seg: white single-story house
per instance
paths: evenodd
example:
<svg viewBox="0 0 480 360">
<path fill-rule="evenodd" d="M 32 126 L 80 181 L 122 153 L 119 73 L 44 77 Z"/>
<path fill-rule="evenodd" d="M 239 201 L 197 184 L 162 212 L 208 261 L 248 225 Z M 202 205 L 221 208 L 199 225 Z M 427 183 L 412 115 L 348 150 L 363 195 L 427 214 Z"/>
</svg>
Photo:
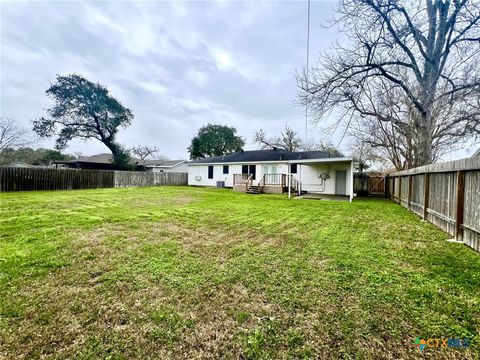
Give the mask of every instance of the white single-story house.
<svg viewBox="0 0 480 360">
<path fill-rule="evenodd" d="M 292 152 L 276 148 L 268 150 L 243 151 L 223 156 L 211 157 L 188 162 L 188 185 L 195 186 L 221 186 L 230 187 L 237 191 L 260 193 L 314 193 L 344 196 L 352 200 L 353 196 L 353 159 L 348 157 L 335 157 L 326 152 L 318 151 Z"/>
<path fill-rule="evenodd" d="M 188 171 L 187 160 L 143 160 L 143 164 L 147 170 L 155 172 L 170 172 L 187 173 Z"/>
</svg>

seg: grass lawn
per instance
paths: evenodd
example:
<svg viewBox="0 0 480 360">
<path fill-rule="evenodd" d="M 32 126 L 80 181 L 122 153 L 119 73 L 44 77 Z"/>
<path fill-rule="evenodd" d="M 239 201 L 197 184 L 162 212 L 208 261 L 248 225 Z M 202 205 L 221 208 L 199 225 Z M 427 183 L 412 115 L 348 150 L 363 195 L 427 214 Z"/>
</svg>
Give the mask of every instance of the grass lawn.
<svg viewBox="0 0 480 360">
<path fill-rule="evenodd" d="M 226 358 L 421 358 L 478 358 L 480 351 L 480 255 L 463 245 L 445 242 L 447 235 L 396 204 L 383 200 L 358 200 L 353 203 L 309 200 L 289 200 L 279 195 L 250 195 L 235 193 L 230 190 L 180 187 L 147 188 L 15 193 L 0 193 L 0 358 L 184 358 L 203 357 Z M 412 344 L 416 338 L 465 337 L 471 342 L 467 349 L 426 349 L 422 353 Z"/>
</svg>

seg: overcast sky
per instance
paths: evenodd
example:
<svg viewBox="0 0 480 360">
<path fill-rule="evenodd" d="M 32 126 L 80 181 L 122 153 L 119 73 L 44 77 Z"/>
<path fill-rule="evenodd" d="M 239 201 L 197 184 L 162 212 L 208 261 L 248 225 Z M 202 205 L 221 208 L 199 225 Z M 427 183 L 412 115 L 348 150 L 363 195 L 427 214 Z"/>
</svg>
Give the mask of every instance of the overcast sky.
<svg viewBox="0 0 480 360">
<path fill-rule="evenodd" d="M 113 95 L 133 111 L 135 118 L 130 128 L 120 130 L 119 139 L 124 146 L 154 145 L 171 158 L 188 158 L 187 147 L 198 128 L 210 122 L 234 126 L 247 142 L 247 149 L 257 148 L 252 142 L 253 133 L 262 127 L 268 134 L 279 134 L 286 123 L 304 136 L 304 109 L 294 104 L 297 88 L 294 74 L 305 66 L 307 1 L 259 2 L 255 1 L 215 2 L 98 1 L 92 2 L 66 1 L 16 2 L 1 1 L 1 115 L 13 118 L 24 127 L 31 127 L 30 120 L 43 115 L 50 103 L 45 92 L 57 74 L 77 73 L 108 87 Z M 343 41 L 336 28 L 325 28 L 335 4 L 328 1 L 311 1 L 311 64 L 335 41 Z M 73 141 L 67 150 L 88 155 L 108 151 L 101 143 L 94 141 L 85 143 Z M 341 134 L 325 139 L 316 126 L 309 126 L 309 138 L 328 140 L 337 145 Z M 52 147 L 53 140 L 37 144 Z M 348 154 L 348 143 L 340 144 Z"/>
<path fill-rule="evenodd" d="M 50 102 L 44 93 L 57 74 L 78 73 L 109 88 L 112 94 L 133 111 L 135 118 L 130 128 L 120 130 L 119 140 L 128 147 L 141 144 L 154 145 L 171 158 L 188 157 L 186 149 L 199 127 L 210 122 L 234 126 L 247 142 L 247 148 L 256 148 L 252 143 L 253 133 L 260 128 L 271 134 L 279 133 L 286 123 L 303 135 L 304 121 L 303 109 L 294 104 L 296 93 L 295 72 L 305 67 L 307 2 L 135 2 L 117 1 L 101 2 L 43 1 L 39 2 L 2 2 L 1 28 L 2 56 L 2 76 L 1 113 L 29 127 L 32 119 L 42 115 Z M 330 17 L 334 2 L 312 2 L 311 15 L 311 55 L 315 58 L 337 38 L 336 30 L 322 28 Z M 80 151 L 85 154 L 92 154 L 108 150 L 95 140 L 87 143 L 72 142 L 67 150 L 71 152 Z M 311 126 L 310 137 L 319 137 L 318 130 Z M 47 141 L 44 145 L 54 144 Z"/>
</svg>

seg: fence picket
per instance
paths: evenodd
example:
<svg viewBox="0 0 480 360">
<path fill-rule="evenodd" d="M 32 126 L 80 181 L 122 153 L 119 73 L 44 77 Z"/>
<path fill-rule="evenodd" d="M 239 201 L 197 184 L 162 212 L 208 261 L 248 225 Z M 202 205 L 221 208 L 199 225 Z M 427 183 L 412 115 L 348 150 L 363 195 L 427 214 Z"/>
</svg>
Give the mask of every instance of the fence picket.
<svg viewBox="0 0 480 360">
<path fill-rule="evenodd" d="M 53 169 L 45 168 L 26 168 L 2 167 L 0 170 L 0 192 L 15 191 L 42 190 L 62 190 L 85 189 L 124 187 L 149 186 L 176 185 L 187 185 L 188 178 L 187 173 L 165 173 L 116 171 L 106 170 Z"/>
<path fill-rule="evenodd" d="M 394 185 L 387 188 L 388 196 L 418 214 L 422 215 L 423 219 L 432 223 L 480 253 L 480 157 L 435 164 L 390 174 L 388 181 Z M 408 191 L 403 191 L 402 178 L 408 179 Z M 395 183 L 400 187 L 400 191 L 396 189 Z M 414 206 L 410 203 L 413 197 Z M 423 197 L 422 204 L 418 201 Z"/>
</svg>

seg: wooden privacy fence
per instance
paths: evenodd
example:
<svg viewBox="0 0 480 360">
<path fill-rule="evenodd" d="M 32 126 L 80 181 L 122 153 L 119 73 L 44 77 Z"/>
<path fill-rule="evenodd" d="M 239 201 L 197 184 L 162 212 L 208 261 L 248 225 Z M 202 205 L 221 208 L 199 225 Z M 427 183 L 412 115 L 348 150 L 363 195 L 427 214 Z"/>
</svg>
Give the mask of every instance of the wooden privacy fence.
<svg viewBox="0 0 480 360">
<path fill-rule="evenodd" d="M 455 237 L 456 241 L 461 241 L 476 250 L 480 252 L 480 158 L 469 158 L 456 161 L 429 165 L 394 173 L 388 176 L 386 193 L 392 199 Z"/>
<path fill-rule="evenodd" d="M 114 171 L 82 170 L 73 170 L 59 169 L 37 168 L 1 167 L 0 170 L 0 191 L 19 191 L 42 190 L 69 190 L 78 189 L 109 188 L 114 187 Z"/>
<path fill-rule="evenodd" d="M 374 176 L 366 174 L 354 173 L 353 179 L 354 185 L 354 192 L 361 196 L 369 195 L 370 196 L 385 196 L 385 176 Z"/>
<path fill-rule="evenodd" d="M 87 189 L 100 188 L 126 187 L 145 186 L 178 185 L 187 185 L 187 173 L 158 173 L 148 172 L 96 170 L 60 169 L 36 168 L 2 167 L 0 170 L 0 191 L 4 192 L 9 191 L 59 190 Z"/>
<path fill-rule="evenodd" d="M 162 172 L 164 173 L 156 172 L 144 172 L 122 171 L 115 171 L 115 187 L 124 187 L 147 186 L 179 185 L 187 185 L 188 179 L 188 173 Z"/>
</svg>

